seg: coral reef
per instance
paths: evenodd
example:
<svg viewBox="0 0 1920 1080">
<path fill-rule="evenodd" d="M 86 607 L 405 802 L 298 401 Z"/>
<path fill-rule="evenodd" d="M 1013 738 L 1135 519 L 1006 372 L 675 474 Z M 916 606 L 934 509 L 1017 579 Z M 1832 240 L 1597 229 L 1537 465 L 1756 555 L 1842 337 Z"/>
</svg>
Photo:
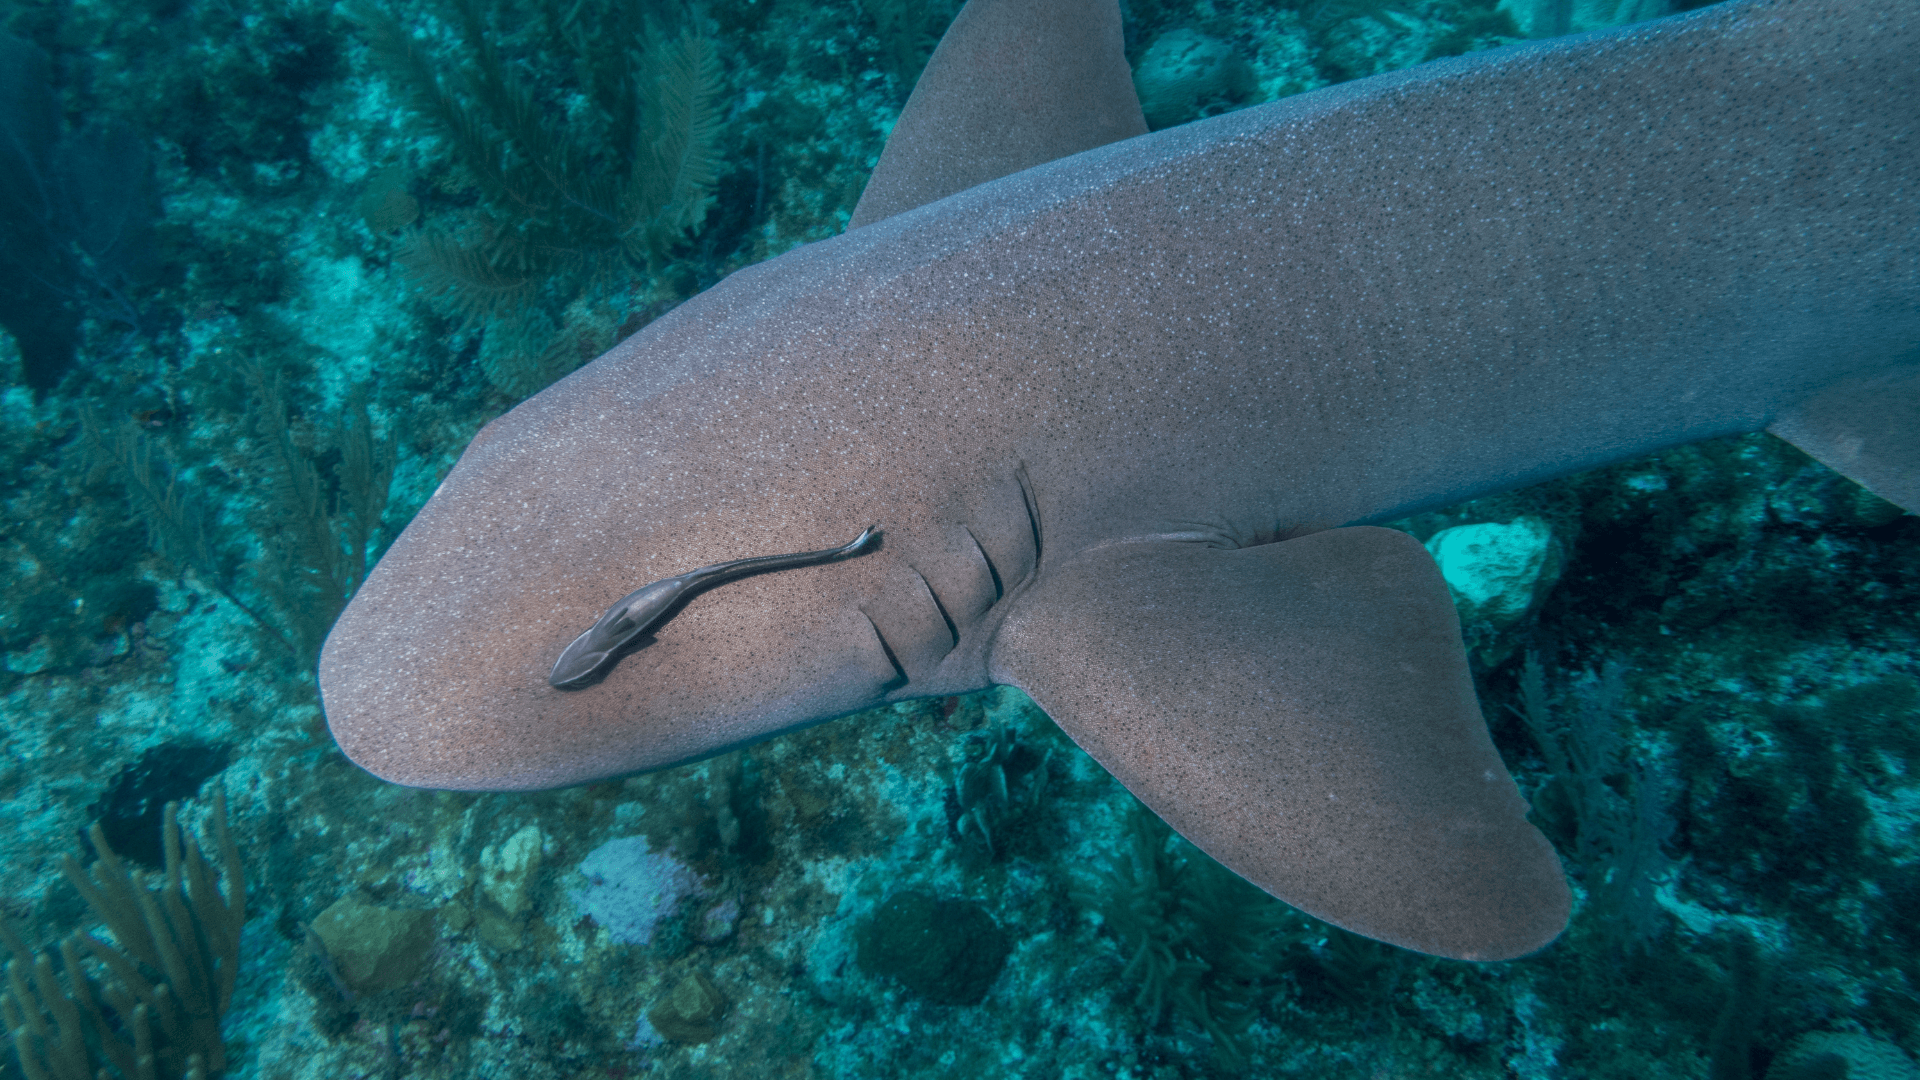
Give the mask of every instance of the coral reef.
<svg viewBox="0 0 1920 1080">
<path fill-rule="evenodd" d="M 1643 948 L 1659 929 L 1661 915 L 1655 893 L 1668 879 L 1674 866 L 1663 850 L 1675 828 L 1668 805 L 1673 793 L 1671 779 L 1660 763 L 1641 755 L 1619 731 L 1627 714 L 1625 669 L 1616 663 L 1576 680 L 1568 701 L 1556 709 L 1549 694 L 1544 668 L 1537 655 L 1528 654 L 1519 680 L 1521 705 L 1516 709 L 1549 764 L 1550 778 L 1532 795 L 1536 819 L 1578 868 L 1587 887 L 1588 916 L 1609 927 L 1619 948 Z"/>
<path fill-rule="evenodd" d="M 1801 1036 L 1775 1056 L 1766 1074 L 1766 1080 L 1914 1080 L 1920 1073 L 1910 1057 L 1898 1047 L 1883 1040 L 1857 1032 L 1819 1032 Z"/>
<path fill-rule="evenodd" d="M 124 126 L 103 126 L 63 132 L 60 111 L 52 81 L 50 57 L 33 43 L 0 31 L 0 322 L 16 339 L 23 382 L 40 395 L 59 384 L 82 341 L 81 322 L 85 315 L 139 331 L 143 320 L 134 288 L 151 266 L 152 178 L 145 143 Z"/>
<path fill-rule="evenodd" d="M 230 551 L 233 540 L 221 537 L 212 505 L 158 458 L 152 440 L 131 421 L 107 432 L 96 418 L 83 413 L 82 426 L 94 454 L 93 471 L 114 473 L 123 483 L 137 515 L 145 521 L 150 547 L 182 572 L 190 571 L 245 613 L 261 632 L 286 649 L 305 671 L 314 667 L 328 630 L 367 573 L 379 547 L 378 529 L 390 494 L 395 463 L 393 442 L 375 437 L 363 394 L 349 394 L 325 446 L 315 446 L 313 433 L 295 428 L 285 396 L 284 376 L 252 360 L 238 364 L 252 392 L 246 415 L 251 420 L 255 471 L 266 475 L 250 523 L 262 551 L 243 583 Z"/>
<path fill-rule="evenodd" d="M 861 0 L 861 7 L 871 21 L 878 46 L 875 55 L 881 70 L 887 77 L 899 102 L 903 104 L 933 50 L 961 5 L 948 0 Z"/>
<path fill-rule="evenodd" d="M 206 781 L 229 765 L 229 748 L 195 743 L 169 743 L 152 747 L 114 776 L 102 797 L 88 810 L 105 843 L 118 855 L 155 870 L 165 868 L 167 806 L 194 796 Z"/>
</svg>

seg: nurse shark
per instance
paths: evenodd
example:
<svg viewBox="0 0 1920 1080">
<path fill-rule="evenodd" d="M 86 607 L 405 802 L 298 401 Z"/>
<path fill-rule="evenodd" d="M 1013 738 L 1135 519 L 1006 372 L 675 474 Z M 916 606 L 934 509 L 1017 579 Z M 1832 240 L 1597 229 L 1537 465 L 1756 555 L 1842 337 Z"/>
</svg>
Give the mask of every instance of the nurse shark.
<svg viewBox="0 0 1920 1080">
<path fill-rule="evenodd" d="M 1373 523 L 1700 439 L 1768 428 L 1911 511 L 1920 503 L 1920 6 L 1892 0 L 1747 0 L 1623 29 L 1442 60 L 1147 135 L 1129 79 L 1114 0 L 970 0 L 933 55 L 844 234 L 736 273 L 485 427 L 333 627 L 319 667 L 325 714 L 352 760 L 396 784 L 475 790 L 541 790 L 687 762 L 886 702 L 1014 684 L 1179 833 L 1270 894 L 1352 931 L 1432 954 L 1490 961 L 1535 951 L 1561 932 L 1571 905 L 1560 865 L 1490 743 L 1445 583 L 1419 542 Z M 767 555 L 772 563 L 690 572 Z"/>
</svg>

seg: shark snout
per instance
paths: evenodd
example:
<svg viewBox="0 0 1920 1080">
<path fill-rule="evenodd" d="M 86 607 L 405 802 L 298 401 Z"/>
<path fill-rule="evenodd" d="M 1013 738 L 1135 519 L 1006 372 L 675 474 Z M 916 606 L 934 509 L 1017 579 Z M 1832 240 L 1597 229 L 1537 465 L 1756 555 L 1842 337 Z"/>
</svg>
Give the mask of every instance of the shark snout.
<svg viewBox="0 0 1920 1080">
<path fill-rule="evenodd" d="M 666 621 L 605 649 L 582 647 L 570 659 L 593 673 L 564 689 L 550 681 L 569 649 L 591 638 L 580 629 L 604 613 L 578 602 L 537 601 L 539 588 L 509 595 L 525 602 L 484 610 L 410 593 L 403 580 L 374 578 L 343 614 L 323 652 L 320 683 L 329 723 L 341 747 L 355 762 L 384 779 L 412 786 L 474 790 L 532 790 L 563 786 L 677 764 L 835 715 L 878 705 L 900 677 L 867 616 L 847 596 L 826 597 L 814 576 L 868 572 L 856 561 L 843 566 L 817 566 L 746 578 L 694 596 Z M 854 595 L 875 595 L 872 582 Z"/>
</svg>

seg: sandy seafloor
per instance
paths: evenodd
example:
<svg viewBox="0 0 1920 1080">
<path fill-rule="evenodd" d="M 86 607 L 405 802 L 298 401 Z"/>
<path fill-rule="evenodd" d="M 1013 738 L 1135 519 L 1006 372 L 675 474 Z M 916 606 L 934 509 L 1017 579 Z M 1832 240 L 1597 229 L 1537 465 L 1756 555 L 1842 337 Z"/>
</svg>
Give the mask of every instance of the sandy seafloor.
<svg viewBox="0 0 1920 1080">
<path fill-rule="evenodd" d="M 362 550 L 375 555 L 419 507 L 476 429 L 526 392 L 736 268 L 840 230 L 946 10 L 903 3 L 722 0 L 695 17 L 717 61 L 710 206 L 645 257 L 596 276 L 564 268 L 493 308 L 443 293 L 410 252 L 497 216 L 455 147 L 370 52 L 364 12 L 301 0 L 265 9 L 157 0 L 16 3 L 0 19 L 49 57 L 45 74 L 0 73 L 14 146 L 41 139 L 36 178 L 75 193 L 54 253 L 31 266 L 33 198 L 7 187 L 9 284 L 37 274 L 72 319 L 0 334 L 0 443 L 6 455 L 0 650 L 0 911 L 38 947 L 99 924 L 59 868 L 97 818 L 129 849 L 157 850 L 159 803 L 226 791 L 247 885 L 237 987 L 222 1024 L 228 1076 L 253 1078 L 894 1077 L 1905 1077 L 1920 1034 L 1915 755 L 1920 753 L 1920 523 L 1766 435 L 1699 444 L 1399 523 L 1434 547 L 1456 586 L 1494 739 L 1565 859 L 1579 904 L 1568 934 L 1535 957 L 1478 966 L 1368 944 L 1225 884 L 1179 841 L 1141 871 L 1132 798 L 1012 689 L 878 709 L 675 770 L 538 795 L 409 791 L 351 765 L 327 737 L 310 672 L 316 602 L 271 576 L 317 572 L 307 533 L 352 547 L 347 451 L 360 405 L 393 470 Z M 1128 49 L 1168 124 L 1551 29 L 1553 8 L 1423 0 L 1282 4 L 1143 1 L 1127 6 Z M 536 3 L 477 2 L 503 63 L 553 121 L 595 137 L 592 107 Z M 393 7 L 456 97 L 465 63 L 449 3 Z M 82 418 L 138 438 L 148 483 L 203 540 L 184 549 L 126 464 L 82 430 Z M 1574 30 L 1634 17 L 1653 8 L 1577 3 Z M 874 928 L 916 904 L 925 925 L 904 945 Z M 319 479 L 319 510 L 289 503 L 300 475 Z M 59 114 L 50 130 L 19 111 L 44 97 Z M 570 17 L 619 22 L 585 2 Z M 27 1075 L 0 1050 L 0 1079 Z"/>
</svg>

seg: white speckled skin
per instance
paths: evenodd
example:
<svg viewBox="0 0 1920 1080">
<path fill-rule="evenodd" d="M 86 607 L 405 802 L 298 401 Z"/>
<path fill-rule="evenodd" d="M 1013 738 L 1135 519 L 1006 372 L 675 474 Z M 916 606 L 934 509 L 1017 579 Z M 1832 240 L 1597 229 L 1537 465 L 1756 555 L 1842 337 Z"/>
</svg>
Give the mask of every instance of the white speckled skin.
<svg viewBox="0 0 1920 1080">
<path fill-rule="evenodd" d="M 1175 826 L 1269 891 L 1376 937 L 1450 956 L 1509 957 L 1549 941 L 1565 917 L 1565 884 L 1491 752 L 1453 637 L 1434 632 L 1433 569 L 1368 529 L 1262 545 L 1303 527 L 1373 522 L 1708 436 L 1759 429 L 1841 376 L 1913 367 L 1920 334 L 1920 5 L 1802 0 L 1727 4 L 1652 24 L 1426 65 L 1103 147 L 984 184 L 736 274 L 487 427 L 340 618 L 321 660 L 322 693 L 336 738 L 355 762 L 400 784 L 476 789 L 538 789 L 671 765 L 894 698 L 1017 681 Z M 559 692 L 545 682 L 558 652 L 615 600 L 640 584 L 711 562 L 839 545 L 878 521 L 882 550 L 842 563 L 760 576 L 705 593 L 591 690 Z M 1298 599 L 1296 577 L 1364 584 Z M 910 678 L 900 686 L 875 626 Z M 1287 665 L 1293 642 L 1321 659 Z M 1317 802 L 1326 775 L 1348 786 Z"/>
</svg>

